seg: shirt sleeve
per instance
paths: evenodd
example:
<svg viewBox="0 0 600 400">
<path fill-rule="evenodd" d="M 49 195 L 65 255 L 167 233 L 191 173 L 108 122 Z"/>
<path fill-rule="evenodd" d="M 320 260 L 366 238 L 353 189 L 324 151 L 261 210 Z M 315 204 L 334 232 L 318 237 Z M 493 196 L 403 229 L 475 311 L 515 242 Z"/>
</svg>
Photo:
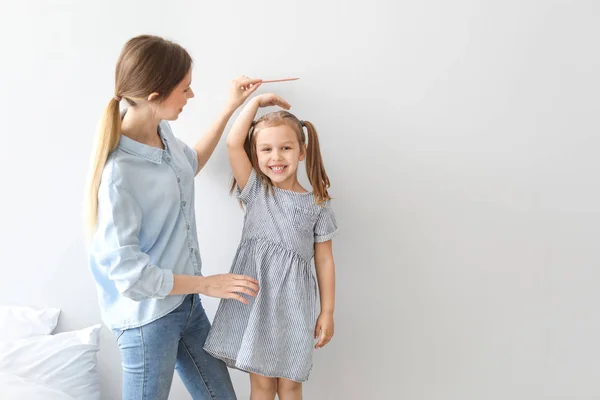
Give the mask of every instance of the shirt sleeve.
<svg viewBox="0 0 600 400">
<path fill-rule="evenodd" d="M 195 149 L 194 149 L 178 138 L 176 138 L 178 145 L 182 148 L 185 155 L 193 169 L 195 175 L 198 170 L 198 155 Z"/>
<path fill-rule="evenodd" d="M 106 188 L 102 188 L 99 192 L 98 223 L 96 232 L 94 236 L 93 250 L 97 263 L 107 272 L 107 276 L 115 285 L 120 294 L 135 301 L 140 301 L 152 298 L 164 298 L 173 290 L 173 272 L 169 269 L 164 269 L 150 263 L 149 255 L 141 251 L 139 245 L 139 232 L 142 213 L 138 204 L 130 193 L 125 189 L 109 183 Z"/>
<path fill-rule="evenodd" d="M 315 226 L 314 231 L 314 239 L 315 243 L 324 242 L 328 241 L 334 238 L 338 233 L 338 228 L 334 213 L 331 207 L 330 201 L 326 201 L 319 213 Z"/>
<path fill-rule="evenodd" d="M 243 190 L 240 190 L 239 184 L 236 188 L 236 196 L 238 200 L 242 201 L 243 204 L 248 205 L 259 193 L 262 188 L 262 185 L 260 181 L 254 168 L 251 171 L 251 172 L 247 182 Z"/>
</svg>

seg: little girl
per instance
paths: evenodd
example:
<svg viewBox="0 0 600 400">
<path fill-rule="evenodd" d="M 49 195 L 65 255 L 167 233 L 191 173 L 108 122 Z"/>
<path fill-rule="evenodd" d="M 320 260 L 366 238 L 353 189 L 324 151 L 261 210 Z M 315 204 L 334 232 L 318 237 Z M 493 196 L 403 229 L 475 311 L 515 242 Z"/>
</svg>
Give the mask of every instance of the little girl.
<svg viewBox="0 0 600 400">
<path fill-rule="evenodd" d="M 334 332 L 334 304 L 335 278 L 332 239 L 337 231 L 336 221 L 329 203 L 330 197 L 326 189 L 331 186 L 322 161 L 316 130 L 309 121 L 300 121 L 288 111 L 272 112 L 253 122 L 259 107 L 276 106 L 289 109 L 289 104 L 275 94 L 263 94 L 252 99 L 239 115 L 227 138 L 228 153 L 234 176 L 232 191 L 237 188 L 237 197 L 246 209 L 242 238 L 231 269 L 232 273 L 247 275 L 258 280 L 260 289 L 256 297 L 243 295 L 253 295 L 252 290 L 244 288 L 237 301 L 230 299 L 221 301 L 204 348 L 215 357 L 224 360 L 227 365 L 250 373 L 251 383 L 251 399 L 274 399 L 276 394 L 282 399 L 302 399 L 302 382 L 307 381 L 312 365 L 312 350 L 315 338 L 321 338 L 314 348 L 321 348 L 329 342 Z M 299 162 L 306 159 L 307 172 L 313 191 L 307 191 L 298 183 L 297 172 Z M 314 257 L 320 295 L 320 315 L 316 319 L 317 283 L 310 267 Z M 304 128 L 308 134 L 307 143 Z"/>
</svg>

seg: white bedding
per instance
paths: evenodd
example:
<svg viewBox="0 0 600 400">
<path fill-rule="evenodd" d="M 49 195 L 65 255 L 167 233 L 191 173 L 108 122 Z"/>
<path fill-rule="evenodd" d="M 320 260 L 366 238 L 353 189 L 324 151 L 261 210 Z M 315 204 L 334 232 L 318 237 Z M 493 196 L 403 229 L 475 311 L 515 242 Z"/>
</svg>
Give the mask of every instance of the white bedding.
<svg viewBox="0 0 600 400">
<path fill-rule="evenodd" d="M 76 400 L 76 399 L 60 391 L 38 383 L 28 381 L 15 375 L 7 373 L 0 373 L 0 392 L 2 400 Z"/>
<path fill-rule="evenodd" d="M 24 338 L 39 335 L 49 335 L 55 328 L 59 319 L 60 310 L 56 308 L 51 308 L 35 309 L 30 307 L 26 307 L 5 305 L 0 305 L 0 341 L 6 341 Z"/>
<path fill-rule="evenodd" d="M 3 323 L 0 338 L 0 400 L 100 400 L 100 384 L 96 366 L 101 324 L 82 329 L 50 335 L 57 323 L 59 310 L 55 309 L 35 310 L 23 307 L 0 306 L 0 319 Z"/>
</svg>

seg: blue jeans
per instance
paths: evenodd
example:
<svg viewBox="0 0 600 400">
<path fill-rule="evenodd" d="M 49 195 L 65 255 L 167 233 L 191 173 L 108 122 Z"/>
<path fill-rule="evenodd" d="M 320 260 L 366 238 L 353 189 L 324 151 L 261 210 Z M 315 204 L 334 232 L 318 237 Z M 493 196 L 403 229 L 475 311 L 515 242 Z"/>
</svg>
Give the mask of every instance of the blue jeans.
<svg viewBox="0 0 600 400">
<path fill-rule="evenodd" d="M 167 400 L 170 390 L 175 368 L 193 399 L 230 400 L 236 398 L 232 383 L 225 363 L 212 357 L 202 349 L 210 328 L 210 324 L 198 295 L 188 295 L 180 306 L 170 313 L 142 327 L 115 331 L 122 358 L 123 378 L 123 390 L 122 399 L 127 400 Z"/>
</svg>

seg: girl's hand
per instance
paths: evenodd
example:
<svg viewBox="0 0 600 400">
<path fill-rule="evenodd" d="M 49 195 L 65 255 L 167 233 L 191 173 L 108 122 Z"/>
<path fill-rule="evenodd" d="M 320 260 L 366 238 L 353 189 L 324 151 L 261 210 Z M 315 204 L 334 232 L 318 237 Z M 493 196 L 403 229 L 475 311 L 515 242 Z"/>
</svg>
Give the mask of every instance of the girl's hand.
<svg viewBox="0 0 600 400">
<path fill-rule="evenodd" d="M 279 106 L 284 109 L 289 110 L 291 106 L 285 100 L 273 93 L 262 94 L 254 97 L 252 101 L 259 107 Z"/>
<path fill-rule="evenodd" d="M 247 299 L 241 295 L 242 293 L 251 296 L 256 297 L 258 290 L 258 281 L 249 277 L 235 274 L 220 274 L 205 277 L 203 281 L 202 289 L 200 293 L 213 297 L 237 300 L 245 304 L 249 303 Z"/>
<path fill-rule="evenodd" d="M 229 92 L 229 105 L 233 110 L 237 109 L 240 105 L 244 103 L 247 98 L 256 90 L 260 87 L 262 80 L 260 79 L 252 79 L 245 76 L 241 76 L 236 78 L 231 82 Z"/>
<path fill-rule="evenodd" d="M 323 347 L 329 343 L 334 334 L 334 319 L 332 313 L 321 313 L 317 321 L 314 335 L 316 340 L 321 335 L 319 342 L 315 346 L 315 350 Z"/>
</svg>

